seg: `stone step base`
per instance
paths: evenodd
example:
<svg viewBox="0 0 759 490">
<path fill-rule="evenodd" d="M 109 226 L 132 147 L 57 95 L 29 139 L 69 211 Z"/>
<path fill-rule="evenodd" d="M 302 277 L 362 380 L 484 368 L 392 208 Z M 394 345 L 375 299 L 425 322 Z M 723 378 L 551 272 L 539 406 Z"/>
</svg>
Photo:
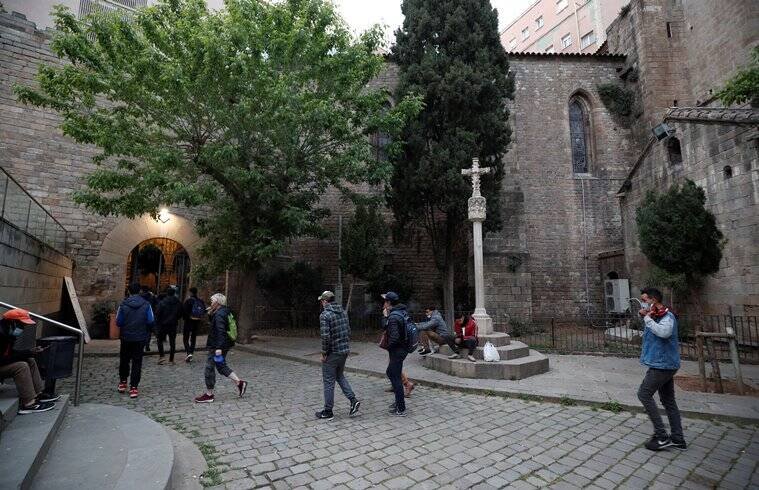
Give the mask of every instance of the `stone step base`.
<svg viewBox="0 0 759 490">
<path fill-rule="evenodd" d="M 517 380 L 548 372 L 549 368 L 549 361 L 546 356 L 531 349 L 528 356 L 510 360 L 502 360 L 498 362 L 486 362 L 482 361 L 472 362 L 465 358 L 459 359 L 449 359 L 445 356 L 440 354 L 426 356 L 422 362 L 422 366 L 457 377 L 481 379 L 496 379 Z"/>
<path fill-rule="evenodd" d="M 498 352 L 501 360 L 510 360 L 525 357 L 529 355 L 529 347 L 524 343 L 517 341 L 511 341 L 509 345 L 499 347 L 495 347 Z M 475 350 L 474 357 L 479 360 L 484 360 L 484 349 L 482 341 Z M 439 355 L 449 355 L 454 352 L 447 345 L 441 347 Z M 461 355 L 464 356 L 469 351 L 466 349 L 462 349 Z"/>
<path fill-rule="evenodd" d="M 486 342 L 490 342 L 496 347 L 500 347 L 505 346 L 510 344 L 511 338 L 508 334 L 504 333 L 496 332 L 488 334 L 483 334 L 479 335 L 479 342 L 480 346 L 484 346 Z"/>
<path fill-rule="evenodd" d="M 64 395 L 57 401 L 54 409 L 41 413 L 15 416 L 2 433 L 0 441 L 0 488 L 27 489 L 32 485 L 34 479 L 43 463 L 63 421 L 69 404 L 69 395 Z M 15 410 L 19 409 L 17 404 Z"/>
<path fill-rule="evenodd" d="M 8 379 L 5 383 L 0 383 L 0 434 L 12 421 L 16 417 L 19 403 L 18 394 L 12 379 Z"/>
</svg>

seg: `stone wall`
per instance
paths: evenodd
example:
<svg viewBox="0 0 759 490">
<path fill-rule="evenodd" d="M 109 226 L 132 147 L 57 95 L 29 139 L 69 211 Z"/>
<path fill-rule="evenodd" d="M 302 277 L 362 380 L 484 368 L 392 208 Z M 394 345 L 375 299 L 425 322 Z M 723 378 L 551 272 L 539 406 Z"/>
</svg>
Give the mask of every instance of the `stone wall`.
<svg viewBox="0 0 759 490">
<path fill-rule="evenodd" d="M 72 275 L 72 261 L 67 257 L 13 226 L 0 218 L 0 300 L 42 315 L 54 315 L 61 311 L 64 277 Z"/>
<path fill-rule="evenodd" d="M 499 233 L 489 233 L 485 241 L 487 282 L 494 289 L 487 292 L 492 301 L 488 308 L 508 313 L 516 308 L 520 315 L 577 314 L 585 301 L 602 306 L 602 284 L 600 280 L 598 254 L 605 251 L 621 248 L 621 225 L 615 194 L 626 174 L 634 149 L 630 131 L 609 114 L 598 98 L 596 85 L 615 80 L 625 58 L 614 56 L 515 55 L 510 60 L 516 83 L 515 98 L 511 106 L 512 147 L 506 157 L 506 176 L 504 180 L 504 229 Z M 573 174 L 568 109 L 571 96 L 580 94 L 590 109 L 590 171 L 586 174 Z M 530 288 L 523 285 L 529 276 Z"/>
</svg>

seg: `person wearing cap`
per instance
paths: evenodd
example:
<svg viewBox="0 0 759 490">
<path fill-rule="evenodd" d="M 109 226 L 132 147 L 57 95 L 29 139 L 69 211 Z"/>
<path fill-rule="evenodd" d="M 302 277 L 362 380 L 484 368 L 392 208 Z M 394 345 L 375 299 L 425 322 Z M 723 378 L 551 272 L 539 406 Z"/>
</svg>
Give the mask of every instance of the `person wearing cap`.
<svg viewBox="0 0 759 490">
<path fill-rule="evenodd" d="M 383 321 L 387 343 L 387 348 L 389 356 L 389 361 L 386 373 L 392 385 L 395 398 L 395 402 L 390 406 L 390 414 L 396 416 L 405 416 L 406 412 L 404 386 L 402 380 L 403 363 L 407 355 L 406 344 L 406 319 L 408 315 L 406 305 L 400 303 L 400 299 L 397 293 L 390 291 L 382 295 L 384 301 L 383 308 Z"/>
<path fill-rule="evenodd" d="M 211 403 L 215 401 L 214 391 L 216 379 L 216 371 L 231 380 L 234 384 L 241 398 L 246 392 L 248 383 L 240 379 L 236 373 L 232 371 L 226 362 L 227 355 L 234 343 L 228 334 L 231 312 L 227 305 L 227 297 L 221 293 L 215 293 L 211 298 L 211 305 L 208 309 L 210 322 L 210 328 L 207 340 L 208 355 L 204 372 L 206 391 L 193 399 L 197 403 Z"/>
<path fill-rule="evenodd" d="M 335 381 L 337 382 L 350 404 L 349 416 L 353 416 L 358 412 L 360 404 L 344 374 L 344 369 L 350 349 L 350 327 L 347 315 L 340 304 L 335 304 L 335 294 L 330 291 L 325 291 L 317 298 L 323 308 L 319 318 L 320 324 L 322 372 L 324 389 L 324 409 L 316 413 L 316 419 L 333 420 L 334 392 Z"/>
<path fill-rule="evenodd" d="M 28 414 L 44 412 L 54 408 L 56 400 L 61 397 L 43 392 L 43 382 L 36 362 L 34 358 L 35 353 L 41 352 L 44 348 L 36 347 L 31 350 L 23 351 L 17 351 L 13 349 L 15 342 L 23 333 L 25 328 L 32 326 L 35 322 L 24 309 L 12 309 L 3 314 L 0 324 L 0 379 L 13 377 L 20 399 L 18 414 Z"/>
</svg>

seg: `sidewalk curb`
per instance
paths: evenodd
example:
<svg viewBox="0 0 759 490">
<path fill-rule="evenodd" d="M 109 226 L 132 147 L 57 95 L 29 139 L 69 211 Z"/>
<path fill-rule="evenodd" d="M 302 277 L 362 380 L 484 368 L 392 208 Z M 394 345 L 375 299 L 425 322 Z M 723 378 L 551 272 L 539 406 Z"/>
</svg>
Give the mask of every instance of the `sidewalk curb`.
<svg viewBox="0 0 759 490">
<path fill-rule="evenodd" d="M 463 393 L 519 399 L 526 401 L 532 401 L 562 404 L 562 400 L 572 400 L 576 406 L 585 406 L 601 410 L 604 403 L 570 396 L 553 396 L 532 394 L 509 390 L 466 387 L 415 378 L 414 383 L 422 386 L 457 391 Z M 714 420 L 745 425 L 759 425 L 759 417 L 755 418 L 706 413 L 680 409 L 681 416 L 705 420 Z M 276 358 L 317 366 L 321 365 L 321 361 L 308 359 L 299 356 L 284 354 L 254 347 L 249 344 L 237 344 L 236 349 L 257 355 Z M 386 379 L 386 374 L 367 369 L 346 366 L 345 371 Z M 642 406 L 617 402 L 625 411 L 635 414 L 644 413 Z M 665 414 L 662 408 L 660 413 Z"/>
</svg>

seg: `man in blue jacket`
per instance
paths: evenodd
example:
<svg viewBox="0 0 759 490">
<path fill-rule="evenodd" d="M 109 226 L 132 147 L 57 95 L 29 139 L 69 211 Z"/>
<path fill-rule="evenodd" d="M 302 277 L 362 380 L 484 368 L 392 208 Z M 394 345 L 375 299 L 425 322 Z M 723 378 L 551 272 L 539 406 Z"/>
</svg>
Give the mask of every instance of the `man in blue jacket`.
<svg viewBox="0 0 759 490">
<path fill-rule="evenodd" d="M 155 321 L 153 311 L 150 303 L 140 296 L 140 284 L 134 283 L 129 286 L 129 296 L 120 305 L 117 314 L 116 323 L 120 330 L 120 337 L 121 343 L 120 347 L 119 382 L 118 389 L 119 393 L 125 393 L 127 389 L 127 378 L 130 378 L 130 385 L 129 394 L 130 398 L 138 398 L 138 387 L 141 376 L 142 363 L 145 345 Z"/>
<path fill-rule="evenodd" d="M 644 445 L 648 450 L 659 451 L 670 447 L 686 449 L 681 422 L 681 416 L 675 400 L 674 383 L 674 376 L 680 367 L 680 356 L 678 338 L 678 324 L 676 316 L 662 303 L 663 295 L 657 288 L 647 288 L 641 291 L 641 298 L 645 305 L 650 302 L 649 306 L 640 310 L 639 314 L 644 317 L 645 324 L 640 362 L 649 368 L 638 392 L 638 396 L 654 427 L 654 436 Z M 653 397 L 657 390 L 668 417 L 671 431 L 671 437 L 667 432 Z"/>
</svg>

